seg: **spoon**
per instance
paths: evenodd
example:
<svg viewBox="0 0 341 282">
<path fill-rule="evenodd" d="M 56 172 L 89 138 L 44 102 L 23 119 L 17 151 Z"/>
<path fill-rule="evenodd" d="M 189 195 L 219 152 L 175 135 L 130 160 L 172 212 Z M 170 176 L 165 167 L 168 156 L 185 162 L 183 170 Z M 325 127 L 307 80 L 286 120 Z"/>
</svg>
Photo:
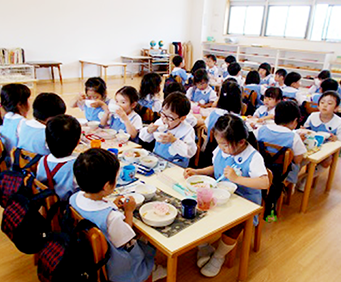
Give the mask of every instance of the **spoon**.
<svg viewBox="0 0 341 282">
<path fill-rule="evenodd" d="M 218 183 L 225 177 L 223 173 L 216 181 L 216 185 Z"/>
</svg>

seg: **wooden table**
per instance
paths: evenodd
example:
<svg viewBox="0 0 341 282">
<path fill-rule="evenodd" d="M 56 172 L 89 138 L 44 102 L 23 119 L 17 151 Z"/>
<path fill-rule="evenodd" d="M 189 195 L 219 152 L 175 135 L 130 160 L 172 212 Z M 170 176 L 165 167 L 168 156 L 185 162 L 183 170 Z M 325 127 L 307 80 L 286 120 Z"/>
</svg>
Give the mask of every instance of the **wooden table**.
<svg viewBox="0 0 341 282">
<path fill-rule="evenodd" d="M 127 65 L 131 67 L 136 65 L 140 67 L 141 67 L 141 69 L 140 73 L 142 73 L 145 66 L 147 68 L 150 73 L 152 70 L 151 62 L 152 58 L 153 57 L 147 56 L 121 56 L 122 62 L 126 63 Z"/>
<path fill-rule="evenodd" d="M 176 281 L 177 271 L 177 262 L 178 256 L 185 253 L 203 243 L 222 234 L 222 233 L 239 224 L 245 222 L 245 226 L 240 260 L 238 280 L 243 281 L 247 278 L 247 273 L 249 256 L 253 225 L 253 217 L 261 212 L 261 207 L 243 198 L 233 194 L 228 203 L 224 206 L 216 207 L 209 211 L 207 215 L 202 219 L 188 227 L 172 237 L 167 238 L 153 228 L 146 225 L 140 221 L 134 218 L 134 226 L 159 250 L 167 256 L 167 282 L 171 282 Z M 156 175 L 149 177 L 138 176 L 146 182 L 154 185 L 163 191 L 182 200 L 183 197 L 166 184 L 165 181 Z M 176 181 L 184 184 L 183 169 L 177 166 L 167 169 L 162 173 Z"/>
<path fill-rule="evenodd" d="M 31 62 L 26 62 L 26 64 L 33 65 L 34 67 L 35 77 L 36 79 L 36 69 L 39 68 L 50 68 L 51 70 L 52 81 L 54 82 L 54 69 L 52 68 L 56 67 L 58 69 L 59 73 L 60 82 L 62 85 L 62 76 L 60 66 L 62 64 L 61 62 L 51 61 L 29 61 Z"/>
<path fill-rule="evenodd" d="M 83 81 L 84 75 L 84 64 L 93 65 L 99 66 L 100 70 L 100 76 L 102 76 L 102 67 L 104 70 L 104 79 L 106 83 L 107 81 L 107 68 L 110 67 L 123 67 L 124 69 L 124 73 L 123 75 L 124 79 L 124 83 L 126 83 L 126 70 L 127 64 L 118 62 L 114 62 L 108 61 L 108 62 L 93 60 L 79 60 L 79 61 L 81 64 L 81 78 Z"/>
<path fill-rule="evenodd" d="M 330 156 L 333 158 L 331 166 L 330 166 L 328 178 L 326 187 L 325 192 L 329 192 L 332 184 L 335 173 L 336 168 L 339 154 L 341 146 L 341 141 L 337 141 L 333 142 L 329 142 L 322 145 L 321 150 L 309 156 L 305 159 L 309 162 L 308 165 L 307 179 L 301 204 L 300 211 L 304 213 L 306 212 L 310 194 L 313 181 L 313 178 L 316 166 L 318 164 Z"/>
</svg>

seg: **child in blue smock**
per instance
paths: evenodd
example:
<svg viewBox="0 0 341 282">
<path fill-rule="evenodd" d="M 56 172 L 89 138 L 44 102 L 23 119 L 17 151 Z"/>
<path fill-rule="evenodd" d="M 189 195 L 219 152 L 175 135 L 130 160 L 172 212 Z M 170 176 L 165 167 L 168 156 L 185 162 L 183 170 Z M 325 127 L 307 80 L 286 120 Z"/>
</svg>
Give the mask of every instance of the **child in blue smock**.
<svg viewBox="0 0 341 282">
<path fill-rule="evenodd" d="M 156 73 L 151 72 L 144 75 L 141 81 L 140 87 L 138 104 L 142 107 L 144 107 L 150 109 L 154 112 L 159 113 L 161 110 L 162 106 L 162 102 L 159 97 L 159 93 L 161 89 L 161 82 L 162 80 L 160 75 Z"/>
<path fill-rule="evenodd" d="M 91 77 L 86 81 L 85 86 L 85 94 L 81 94 L 71 103 L 71 107 L 79 107 L 85 114 L 86 119 L 89 121 L 100 121 L 104 113 L 104 105 L 108 105 L 110 101 L 107 97 L 107 87 L 105 82 L 102 78 L 98 77 Z"/>
<path fill-rule="evenodd" d="M 260 205 L 262 198 L 261 190 L 269 187 L 267 171 L 262 157 L 259 152 L 250 145 L 247 141 L 248 131 L 243 121 L 237 116 L 230 114 L 226 114 L 218 119 L 214 127 L 214 137 L 219 145 L 213 153 L 213 165 L 202 169 L 187 168 L 184 173 L 185 178 L 194 175 L 207 175 L 217 179 L 224 174 L 224 181 L 228 180 L 239 185 L 235 193 L 241 196 Z M 199 246 L 197 266 L 202 267 L 201 272 L 205 277 L 214 277 L 219 273 L 225 259 L 226 254 L 232 250 L 236 244 L 236 240 L 244 228 L 244 224 L 240 224 L 224 233 L 219 243 L 218 247 L 214 252 L 212 256 L 210 256 L 214 249 L 206 245 Z M 254 218 L 254 225 L 258 224 L 257 218 Z M 211 249 L 211 252 L 206 251 Z"/>
<path fill-rule="evenodd" d="M 319 88 L 319 92 L 313 93 L 310 100 L 315 103 L 318 104 L 318 102 L 322 94 L 323 93 L 327 91 L 335 91 L 337 92 L 339 88 L 339 85 L 337 81 L 333 79 L 329 78 L 327 78 L 321 82 L 321 84 Z M 340 96 L 339 92 L 338 95 Z"/>
<path fill-rule="evenodd" d="M 179 92 L 174 92 L 166 97 L 162 105 L 161 118 L 147 127 L 141 129 L 139 136 L 142 141 L 150 143 L 155 139 L 154 133 L 159 129 L 163 128 L 162 134 L 156 138 L 156 144 L 155 142 L 154 152 L 167 160 L 176 164 L 182 167 L 187 167 L 190 159 L 195 155 L 197 148 L 195 141 L 195 133 L 193 127 L 185 121 L 190 109 L 190 103 L 186 96 Z"/>
<path fill-rule="evenodd" d="M 244 84 L 244 80 L 242 76 L 241 69 L 242 71 L 240 64 L 236 62 L 232 62 L 234 63 L 230 63 L 228 67 L 228 73 L 229 73 L 226 79 L 230 79 L 231 78 L 235 79 L 240 86 L 243 86 Z"/>
<path fill-rule="evenodd" d="M 194 77 L 193 81 L 194 85 L 187 90 L 186 95 L 189 100 L 198 104 L 199 106 L 204 108 L 211 107 L 213 103 L 217 99 L 217 95 L 215 91 L 209 85 L 209 77 L 207 71 L 203 69 L 199 69 L 194 73 Z"/>
<path fill-rule="evenodd" d="M 182 86 L 183 84 L 184 86 L 188 78 L 188 76 L 186 72 L 183 68 L 184 64 L 183 59 L 181 56 L 177 55 L 173 57 L 172 61 L 175 67 L 172 71 L 171 74 L 171 75 L 175 76 L 179 76 L 181 79 Z"/>
<path fill-rule="evenodd" d="M 287 76 L 287 71 L 284 69 L 278 69 L 275 73 L 275 85 L 273 86 L 280 88 L 282 90 L 286 87 L 284 82 L 285 80 L 286 74 Z"/>
<path fill-rule="evenodd" d="M 219 76 L 219 69 L 216 64 L 217 64 L 217 59 L 215 55 L 211 54 L 210 54 L 206 56 L 206 70 L 208 74 L 210 79 L 217 79 Z"/>
<path fill-rule="evenodd" d="M 314 84 L 308 89 L 309 94 L 320 93 L 321 93 L 321 84 L 324 80 L 329 79 L 331 78 L 331 74 L 329 70 L 322 70 L 314 80 Z"/>
<path fill-rule="evenodd" d="M 229 74 L 228 69 L 228 67 L 231 63 L 236 62 L 236 58 L 234 56 L 230 55 L 228 56 L 224 59 L 224 63 L 221 67 L 221 71 L 223 76 L 223 79 L 226 79 Z"/>
<path fill-rule="evenodd" d="M 70 203 L 80 215 L 96 224 L 104 234 L 109 244 L 110 250 L 110 257 L 106 265 L 107 272 L 109 281 L 116 282 L 143 282 L 149 277 L 152 272 L 154 264 L 155 249 L 149 245 L 135 239 L 136 235 L 133 229 L 133 213 L 136 207 L 135 199 L 130 196 L 124 199 L 120 196 L 113 201 L 106 200 L 106 196 L 110 195 L 114 192 L 118 175 L 120 165 L 116 156 L 108 151 L 103 149 L 95 148 L 97 149 L 90 149 L 85 152 L 80 154 L 74 164 L 74 174 L 81 191 L 71 196 Z M 123 208 L 123 214 L 118 208 Z"/>
<path fill-rule="evenodd" d="M 47 155 L 51 152 L 46 144 L 45 130 L 47 122 L 52 118 L 58 115 L 66 113 L 66 106 L 64 102 L 57 94 L 53 93 L 40 93 L 35 99 L 33 103 L 33 115 L 34 119 L 29 120 L 25 120 L 22 124 L 19 130 L 19 136 L 18 147 L 33 153 L 43 155 Z"/>
<path fill-rule="evenodd" d="M 36 178 L 41 182 L 47 185 L 50 189 L 54 189 L 61 201 L 67 201 L 71 195 L 75 192 L 78 186 L 74 178 L 73 170 L 73 166 L 78 154 L 74 153 L 73 152 L 79 142 L 81 134 L 81 127 L 78 121 L 74 117 L 67 115 L 59 115 L 49 120 L 46 126 L 46 141 L 51 153 L 41 158 L 38 165 Z"/>
<path fill-rule="evenodd" d="M 101 120 L 101 126 L 103 127 L 109 124 L 109 127 L 117 131 L 122 130 L 130 135 L 131 139 L 136 139 L 139 131 L 142 127 L 142 119 L 134 110 L 137 104 L 138 100 L 138 96 L 137 91 L 134 87 L 129 86 L 125 86 L 118 90 L 115 96 L 115 101 L 116 103 L 111 110 L 112 104 L 108 106 L 104 105 L 105 112 Z"/>
<path fill-rule="evenodd" d="M 303 159 L 303 156 L 307 151 L 303 142 L 300 137 L 297 133 L 293 131 L 297 126 L 300 115 L 300 111 L 298 106 L 296 102 L 292 101 L 282 101 L 278 103 L 275 109 L 275 124 L 268 124 L 261 127 L 257 129 L 254 133 L 258 141 L 261 141 L 292 149 L 294 156 L 293 162 L 291 166 L 291 170 L 288 175 L 286 180 L 291 183 L 296 184 L 301 163 Z"/>
<path fill-rule="evenodd" d="M 2 124 L 0 127 L 0 137 L 6 151 L 5 153 L 6 155 L 5 160 L 8 167 L 10 167 L 11 163 L 9 154 L 12 149 L 18 145 L 18 130 L 21 124 L 25 119 L 29 110 L 29 104 L 28 100 L 31 94 L 30 89 L 26 85 L 20 84 L 9 84 L 3 86 L 1 90 L 1 112 Z"/>
<path fill-rule="evenodd" d="M 260 105 L 263 105 L 263 101 L 261 100 L 262 94 L 263 96 L 267 88 L 265 85 L 261 85 L 260 82 L 260 77 L 258 72 L 254 70 L 253 71 L 249 71 L 246 77 L 245 83 L 244 90 L 249 96 L 253 90 L 254 91 L 257 93 L 256 106 L 257 109 Z"/>
<path fill-rule="evenodd" d="M 275 84 L 275 80 L 271 73 L 271 66 L 270 64 L 265 62 L 259 65 L 258 70 L 261 80 L 260 84 L 269 86 L 273 86 Z"/>
<path fill-rule="evenodd" d="M 282 101 L 282 91 L 280 88 L 276 87 L 270 87 L 265 91 L 264 98 L 264 105 L 260 106 L 255 112 L 253 116 L 257 118 L 258 118 L 258 122 L 262 122 L 266 120 L 272 119 L 273 120 L 274 119 L 275 109 L 277 104 L 281 101 Z"/>
</svg>

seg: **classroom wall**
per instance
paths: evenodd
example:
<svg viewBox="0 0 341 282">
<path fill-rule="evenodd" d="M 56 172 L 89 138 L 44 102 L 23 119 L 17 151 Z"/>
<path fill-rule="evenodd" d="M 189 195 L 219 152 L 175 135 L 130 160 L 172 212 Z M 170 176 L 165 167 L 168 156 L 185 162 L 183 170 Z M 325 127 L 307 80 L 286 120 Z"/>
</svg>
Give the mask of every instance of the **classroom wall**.
<svg viewBox="0 0 341 282">
<path fill-rule="evenodd" d="M 1 18 L 3 25 L 0 38 L 0 47 L 8 48 L 15 47 L 21 47 L 25 49 L 27 61 L 40 60 L 53 60 L 63 62 L 62 73 L 64 78 L 80 77 L 79 59 L 94 59 L 120 61 L 120 55 L 140 55 L 141 48 L 149 48 L 149 42 L 163 40 L 167 49 L 171 41 L 186 41 L 190 38 L 189 34 L 190 30 L 188 22 L 191 22 L 193 0 L 124 0 L 101 0 L 97 1 L 87 0 L 61 0 L 57 1 L 47 0 L 17 0 L 13 1 L 2 1 L 1 10 L 6 12 L 2 13 Z M 39 79 L 46 79 L 50 77 L 49 69 L 37 69 L 37 75 Z M 85 71 L 85 76 L 99 74 L 95 66 L 86 66 Z M 108 68 L 108 75 L 121 72 L 116 68 Z"/>
<path fill-rule="evenodd" d="M 289 48 L 302 50 L 321 51 L 331 51 L 335 53 L 333 57 L 341 56 L 341 43 L 320 42 L 305 40 L 299 40 L 278 38 L 270 37 L 248 36 L 230 36 L 224 35 L 225 25 L 225 14 L 226 12 L 227 0 L 216 0 L 212 1 L 208 0 L 205 0 L 207 5 L 209 6 L 209 11 L 206 19 L 207 25 L 203 27 L 202 35 L 205 41 L 208 36 L 213 36 L 217 42 L 224 42 L 224 39 L 228 37 L 234 37 L 238 38 L 238 43 L 241 44 L 249 45 L 254 43 L 264 45 L 268 45 L 272 47 L 279 48 Z"/>
</svg>

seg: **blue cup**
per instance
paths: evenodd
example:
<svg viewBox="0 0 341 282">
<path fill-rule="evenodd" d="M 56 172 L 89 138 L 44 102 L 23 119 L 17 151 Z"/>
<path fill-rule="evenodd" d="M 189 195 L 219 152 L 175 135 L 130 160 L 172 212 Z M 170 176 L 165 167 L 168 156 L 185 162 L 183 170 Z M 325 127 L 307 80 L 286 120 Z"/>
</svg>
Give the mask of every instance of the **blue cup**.
<svg viewBox="0 0 341 282">
<path fill-rule="evenodd" d="M 315 138 L 317 142 L 317 147 L 319 147 L 323 144 L 324 140 L 324 137 L 320 135 L 315 135 Z"/>
<path fill-rule="evenodd" d="M 196 200 L 187 198 L 181 201 L 182 206 L 181 207 L 182 213 L 182 217 L 186 218 L 187 219 L 191 219 L 195 218 L 196 214 L 196 210 L 197 202 Z"/>
<path fill-rule="evenodd" d="M 119 150 L 115 148 L 109 148 L 108 151 L 116 155 L 117 156 L 119 152 Z"/>
<path fill-rule="evenodd" d="M 127 165 L 122 168 L 121 177 L 122 180 L 128 182 L 133 181 L 135 178 L 136 169 L 134 165 Z"/>
</svg>

